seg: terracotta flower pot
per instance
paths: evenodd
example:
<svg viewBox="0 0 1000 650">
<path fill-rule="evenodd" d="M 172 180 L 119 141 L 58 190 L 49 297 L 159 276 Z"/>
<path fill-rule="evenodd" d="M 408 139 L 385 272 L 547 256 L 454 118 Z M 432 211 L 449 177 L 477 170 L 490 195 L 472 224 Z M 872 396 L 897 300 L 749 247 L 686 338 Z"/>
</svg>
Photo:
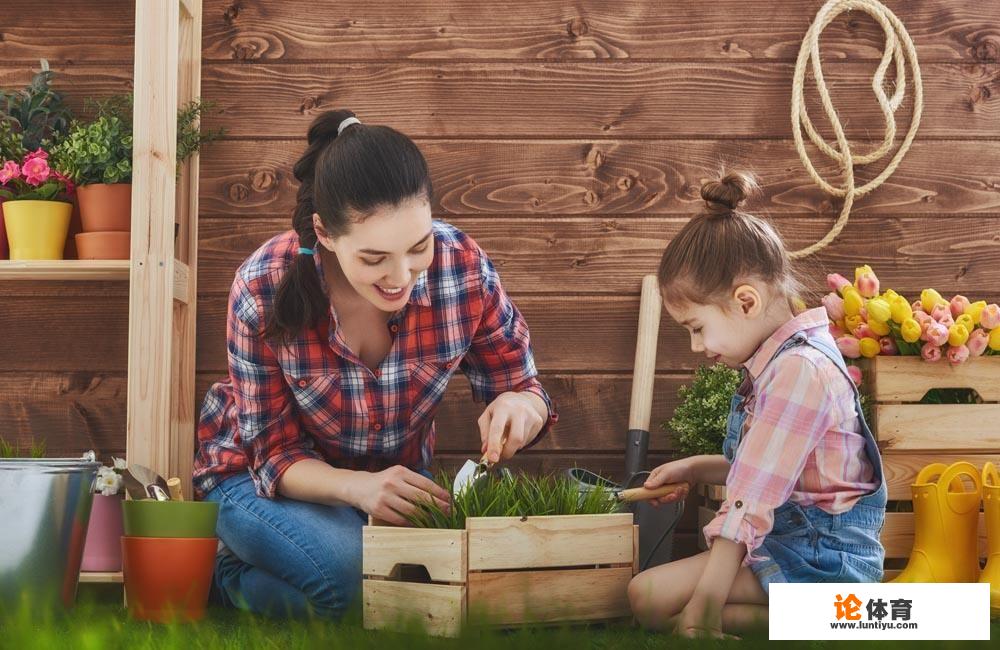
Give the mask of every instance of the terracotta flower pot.
<svg viewBox="0 0 1000 650">
<path fill-rule="evenodd" d="M 86 232 L 76 234 L 75 238 L 78 258 L 82 260 L 126 260 L 130 258 L 130 232 L 119 232 L 107 231 L 105 232 Z"/>
<path fill-rule="evenodd" d="M 83 232 L 130 231 L 131 215 L 131 184 L 94 184 L 79 186 L 77 190 Z"/>
<path fill-rule="evenodd" d="M 12 200 L 3 202 L 2 208 L 10 250 L 10 260 L 62 260 L 73 207 L 71 203 L 56 201 L 24 200 Z"/>
<path fill-rule="evenodd" d="M 81 570 L 95 572 L 116 572 L 122 569 L 121 538 L 124 534 L 121 504 L 123 500 L 123 494 L 108 496 L 95 493 L 84 548 Z"/>
<path fill-rule="evenodd" d="M 164 623 L 174 621 L 196 621 L 204 616 L 216 558 L 217 538 L 159 538 L 122 536 L 124 582 L 130 615 L 135 619 Z"/>
</svg>

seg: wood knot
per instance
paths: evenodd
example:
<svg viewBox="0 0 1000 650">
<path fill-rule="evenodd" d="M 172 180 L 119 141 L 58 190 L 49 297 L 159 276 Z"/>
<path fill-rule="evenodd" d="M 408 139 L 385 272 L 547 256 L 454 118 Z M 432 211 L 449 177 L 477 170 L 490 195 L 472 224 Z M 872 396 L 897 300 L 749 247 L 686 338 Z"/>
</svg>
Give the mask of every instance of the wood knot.
<svg viewBox="0 0 1000 650">
<path fill-rule="evenodd" d="M 224 12 L 224 19 L 227 24 L 232 25 L 238 17 L 241 9 L 240 5 L 238 3 L 234 3 L 226 8 Z"/>
<path fill-rule="evenodd" d="M 1000 62 L 1000 44 L 993 40 L 986 39 L 975 44 L 972 49 L 972 54 L 974 59 L 981 62 Z"/>
<path fill-rule="evenodd" d="M 257 59 L 257 49 L 253 45 L 245 44 L 241 44 L 234 47 L 233 56 L 234 59 L 243 61 Z"/>
<path fill-rule="evenodd" d="M 594 205 L 598 202 L 598 198 L 595 192 L 591 190 L 587 190 L 584 194 L 583 199 L 585 204 L 590 205 Z"/>
<path fill-rule="evenodd" d="M 586 164 L 588 168 L 595 170 L 604 164 L 604 154 L 596 147 L 592 147 L 588 152 L 586 158 Z"/>
<path fill-rule="evenodd" d="M 251 175 L 251 186 L 254 191 L 261 192 L 266 191 L 273 187 L 275 183 L 275 177 L 273 172 L 269 170 L 256 170 Z"/>
<path fill-rule="evenodd" d="M 308 96 L 301 99 L 299 110 L 300 114 L 305 114 L 313 110 L 320 105 L 320 99 L 315 96 Z"/>
<path fill-rule="evenodd" d="M 606 233 L 616 231 L 618 230 L 618 225 L 617 220 L 611 219 L 606 219 L 601 222 L 601 231 Z"/>
<path fill-rule="evenodd" d="M 969 110 L 974 110 L 977 104 L 987 101 L 991 96 L 991 89 L 986 85 L 979 85 L 972 88 L 972 89 L 966 103 Z"/>
<path fill-rule="evenodd" d="M 633 184 L 633 180 L 627 176 L 619 178 L 616 184 L 618 188 L 622 191 L 627 191 L 631 188 Z"/>
<path fill-rule="evenodd" d="M 579 38 L 585 35 L 589 32 L 589 24 L 581 17 L 577 17 L 569 22 L 567 28 L 568 34 L 572 37 Z"/>
<path fill-rule="evenodd" d="M 250 191 L 249 187 L 242 183 L 233 183 L 227 187 L 227 195 L 230 201 L 238 203 L 248 200 L 250 196 Z"/>
</svg>

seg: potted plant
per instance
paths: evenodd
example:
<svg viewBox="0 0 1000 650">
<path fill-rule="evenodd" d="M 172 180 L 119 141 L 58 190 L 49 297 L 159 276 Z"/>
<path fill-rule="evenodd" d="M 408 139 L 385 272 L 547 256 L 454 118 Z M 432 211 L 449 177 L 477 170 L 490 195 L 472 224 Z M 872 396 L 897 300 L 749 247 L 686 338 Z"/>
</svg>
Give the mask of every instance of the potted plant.
<svg viewBox="0 0 1000 650">
<path fill-rule="evenodd" d="M 131 213 L 132 137 L 132 98 L 131 94 L 115 96 L 96 103 L 96 117 L 90 122 L 73 121 L 67 135 L 56 148 L 54 156 L 62 170 L 77 184 L 83 230 L 76 238 L 81 259 L 128 259 Z M 177 151 L 177 166 L 200 149 L 200 145 L 219 136 L 222 131 L 202 133 L 199 124 L 200 114 L 212 104 L 196 100 L 186 104 L 178 110 Z"/>
<path fill-rule="evenodd" d="M 707 454 L 720 454 L 726 433 L 726 423 L 731 401 L 739 385 L 740 373 L 722 364 L 707 367 L 703 366 L 697 369 L 691 386 L 681 386 L 678 392 L 681 403 L 676 409 L 672 418 L 661 426 L 678 435 L 678 449 L 686 455 Z"/>
<path fill-rule="evenodd" d="M 0 90 L 0 161 L 21 160 L 27 152 L 41 148 L 65 133 L 72 115 L 64 105 L 61 95 L 50 88 L 54 74 L 49 68 L 46 60 L 42 59 L 40 71 L 34 75 L 29 85 L 18 91 Z M 8 243 L 2 214 L 0 210 L 0 260 L 8 257 Z M 0 196 L 0 205 L 5 200 Z"/>
<path fill-rule="evenodd" d="M 0 197 L 5 199 L 2 208 L 12 260 L 62 260 L 73 207 L 70 198 L 73 191 L 73 184 L 65 175 L 50 167 L 47 152 L 40 148 L 26 154 L 21 160 L 0 160 Z"/>
<path fill-rule="evenodd" d="M 123 522 L 122 501 L 124 496 L 122 472 L 128 467 L 124 459 L 114 458 L 112 466 L 103 466 L 98 469 L 94 490 L 93 504 L 84 549 L 81 570 L 93 572 L 116 572 L 122 569 L 121 538 L 124 533 Z"/>
</svg>

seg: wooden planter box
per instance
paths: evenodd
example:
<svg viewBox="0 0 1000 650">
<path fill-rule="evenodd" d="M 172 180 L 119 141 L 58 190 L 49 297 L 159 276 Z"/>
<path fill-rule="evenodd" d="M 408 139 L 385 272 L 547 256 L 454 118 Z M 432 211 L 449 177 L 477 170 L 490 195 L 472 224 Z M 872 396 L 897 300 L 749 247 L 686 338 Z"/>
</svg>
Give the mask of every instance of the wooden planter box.
<svg viewBox="0 0 1000 650">
<path fill-rule="evenodd" d="M 867 390 L 873 401 L 873 428 L 882 454 L 889 501 L 881 539 L 886 552 L 886 581 L 896 577 L 909 558 L 913 543 L 914 519 L 912 512 L 900 511 L 912 509 L 911 485 L 922 468 L 934 462 L 949 464 L 961 460 L 969 461 L 980 469 L 988 460 L 1000 465 L 1000 356 L 981 357 L 955 367 L 945 362 L 929 363 L 917 357 L 881 356 L 873 358 L 866 370 Z M 970 388 L 977 391 L 984 403 L 950 405 L 918 404 L 928 391 L 937 388 Z M 705 548 L 700 529 L 711 520 L 725 496 L 725 486 L 699 485 L 702 501 L 699 510 L 699 547 Z M 981 517 L 979 532 L 981 560 L 986 556 L 986 529 Z"/>
<path fill-rule="evenodd" d="M 465 530 L 418 529 L 369 524 L 363 531 L 363 612 L 365 629 L 393 628 L 419 622 L 429 634 L 455 637 L 466 622 L 482 622 L 498 627 L 621 619 L 631 616 L 627 592 L 628 583 L 637 569 L 638 533 L 631 513 L 602 515 L 469 518 Z"/>
</svg>

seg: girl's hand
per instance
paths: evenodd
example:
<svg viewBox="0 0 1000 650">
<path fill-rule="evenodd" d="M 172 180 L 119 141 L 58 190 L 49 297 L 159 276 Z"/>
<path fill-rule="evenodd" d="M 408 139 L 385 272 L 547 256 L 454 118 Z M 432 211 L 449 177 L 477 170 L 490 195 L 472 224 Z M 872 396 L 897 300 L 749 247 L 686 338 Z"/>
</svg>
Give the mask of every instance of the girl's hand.
<svg viewBox="0 0 1000 650">
<path fill-rule="evenodd" d="M 698 478 L 693 461 L 695 457 L 689 457 L 666 463 L 655 468 L 646 480 L 643 486 L 648 489 L 654 489 L 666 484 L 686 482 L 690 485 L 698 482 Z M 662 497 L 647 501 L 655 506 L 671 503 L 684 499 L 688 496 L 690 488 L 684 488 Z"/>
<path fill-rule="evenodd" d="M 482 443 L 481 451 L 491 463 L 510 459 L 519 450 L 535 438 L 544 425 L 548 416 L 548 409 L 541 397 L 531 392 L 504 392 L 490 403 L 478 420 Z"/>
<path fill-rule="evenodd" d="M 447 511 L 450 506 L 450 493 L 427 477 L 400 465 L 396 465 L 380 472 L 359 471 L 351 484 L 352 504 L 375 518 L 394 525 L 403 526 L 409 525 L 408 516 L 412 516 L 418 507 L 414 504 L 432 502 Z"/>
</svg>

